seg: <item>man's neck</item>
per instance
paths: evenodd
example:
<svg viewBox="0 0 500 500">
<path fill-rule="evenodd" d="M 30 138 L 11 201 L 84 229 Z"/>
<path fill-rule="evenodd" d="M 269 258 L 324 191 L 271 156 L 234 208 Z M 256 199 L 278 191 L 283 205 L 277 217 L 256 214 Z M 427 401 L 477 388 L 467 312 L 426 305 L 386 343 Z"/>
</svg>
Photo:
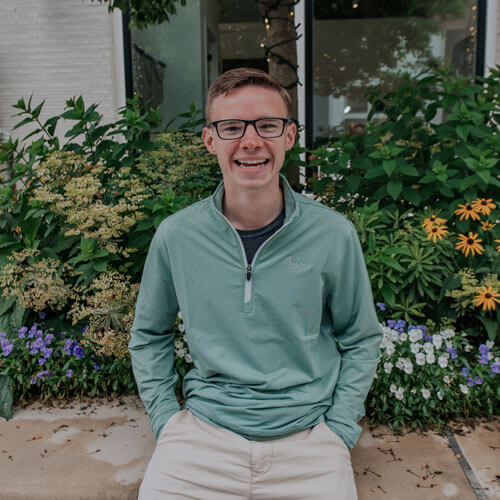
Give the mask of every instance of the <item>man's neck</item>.
<svg viewBox="0 0 500 500">
<path fill-rule="evenodd" d="M 222 206 L 224 214 L 234 227 L 241 230 L 249 230 L 258 229 L 267 225 L 273 221 L 281 212 L 284 206 L 283 193 L 280 186 L 276 184 L 272 190 L 251 192 L 245 191 L 243 192 L 239 191 L 235 192 L 225 189 L 225 192 Z"/>
</svg>

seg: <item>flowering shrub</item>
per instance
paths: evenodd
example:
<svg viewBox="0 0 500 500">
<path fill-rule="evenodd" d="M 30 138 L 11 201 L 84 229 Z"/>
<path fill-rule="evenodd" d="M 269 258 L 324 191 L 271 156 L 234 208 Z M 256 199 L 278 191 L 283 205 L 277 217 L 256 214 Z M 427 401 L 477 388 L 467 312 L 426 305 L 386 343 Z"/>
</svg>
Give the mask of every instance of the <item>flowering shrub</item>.
<svg viewBox="0 0 500 500">
<path fill-rule="evenodd" d="M 480 417 L 490 417 L 500 411 L 500 351 L 491 340 L 475 348 L 468 342 L 467 336 L 448 327 L 439 330 L 421 325 L 415 326 L 409 325 L 403 320 L 386 320 L 383 326 L 384 335 L 381 347 L 381 356 L 376 375 L 367 400 L 367 414 L 373 422 L 387 424 L 396 429 L 404 425 L 413 428 L 431 425 L 442 425 L 451 419 Z"/>
<path fill-rule="evenodd" d="M 0 289 L 4 297 L 15 297 L 24 308 L 39 312 L 49 308 L 56 310 L 62 309 L 73 295 L 72 291 L 63 278 L 64 273 L 71 272 L 71 267 L 55 259 L 41 257 L 40 251 L 35 249 L 26 249 L 12 254 L 8 259 L 9 263 L 0 270 Z"/>
<path fill-rule="evenodd" d="M 35 312 L 46 311 L 51 327 L 68 332 L 71 323 L 87 324 L 86 337 L 101 347 L 99 352 L 121 356 L 127 355 L 128 331 L 132 323 L 135 296 L 149 244 L 156 228 L 164 218 L 207 195 L 215 188 L 220 178 L 216 160 L 206 150 L 200 138 L 189 132 L 171 132 L 162 134 L 153 142 L 150 137 L 152 128 L 158 125 L 158 113 L 151 111 L 143 114 L 136 101 L 130 101 L 119 113 L 124 117 L 116 123 L 103 125 L 95 104 L 86 109 L 82 98 L 67 100 L 67 111 L 42 123 L 38 120 L 42 104 L 35 108 L 21 99 L 15 107 L 25 119 L 17 125 L 36 124 L 41 137 L 28 146 L 9 140 L 0 152 L 0 161 L 12 161 L 13 179 L 0 190 L 0 265 L 7 263 L 3 279 L 0 283 L 0 330 L 12 337 L 24 321 L 36 319 Z M 62 147 L 54 131 L 59 120 L 77 121 L 66 136 L 67 141 Z M 31 253 L 14 265 L 8 259 L 25 257 L 20 251 Z"/>
<path fill-rule="evenodd" d="M 458 254 L 455 258 L 455 273 L 442 285 L 446 296 L 452 299 L 451 307 L 462 328 L 470 335 L 477 335 L 477 324 L 479 320 L 491 340 L 500 337 L 500 309 L 496 309 L 500 301 L 500 281 L 498 274 L 500 267 L 500 246 L 495 248 L 495 235 L 500 235 L 497 225 L 500 214 L 496 205 L 491 198 L 479 198 L 470 203 L 464 202 L 454 212 L 454 218 L 448 228 L 447 220 L 434 214 L 424 219 L 422 226 L 436 247 L 455 238 L 455 247 Z"/>
<path fill-rule="evenodd" d="M 131 284 L 126 276 L 114 272 L 102 274 L 94 280 L 89 287 L 81 288 L 70 312 L 74 325 L 83 320 L 89 322 L 83 333 L 84 343 L 90 341 L 94 346 L 95 351 L 100 354 L 111 355 L 121 358 L 128 356 L 128 343 L 130 339 L 129 333 L 133 322 L 135 305 L 140 284 Z"/>
<path fill-rule="evenodd" d="M 122 393 L 130 393 L 136 390 L 135 382 L 131 370 L 129 359 L 120 359 L 95 354 L 90 344 L 84 346 L 75 338 L 47 328 L 41 323 L 35 323 L 29 327 L 20 328 L 17 337 L 9 339 L 4 333 L 0 333 L 0 376 L 9 378 L 14 401 L 22 403 L 34 397 L 46 400 L 53 397 L 62 398 L 74 396 L 116 395 Z M 3 416 L 9 417 L 10 409 Z M 4 406 L 0 403 L 0 409 Z"/>
</svg>

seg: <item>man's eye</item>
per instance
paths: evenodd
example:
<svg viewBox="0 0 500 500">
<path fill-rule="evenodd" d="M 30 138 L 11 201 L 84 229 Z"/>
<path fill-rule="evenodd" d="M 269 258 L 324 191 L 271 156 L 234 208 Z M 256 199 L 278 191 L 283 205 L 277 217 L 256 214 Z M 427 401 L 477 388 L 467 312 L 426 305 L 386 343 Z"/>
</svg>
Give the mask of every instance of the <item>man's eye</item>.
<svg viewBox="0 0 500 500">
<path fill-rule="evenodd" d="M 268 121 L 270 122 L 260 122 L 258 125 L 259 129 L 263 131 L 269 132 L 277 130 L 279 128 L 279 124 L 278 123 L 273 121 Z"/>
<path fill-rule="evenodd" d="M 221 131 L 225 133 L 237 133 L 241 131 L 242 129 L 242 125 L 240 124 L 223 124 L 221 127 Z"/>
</svg>

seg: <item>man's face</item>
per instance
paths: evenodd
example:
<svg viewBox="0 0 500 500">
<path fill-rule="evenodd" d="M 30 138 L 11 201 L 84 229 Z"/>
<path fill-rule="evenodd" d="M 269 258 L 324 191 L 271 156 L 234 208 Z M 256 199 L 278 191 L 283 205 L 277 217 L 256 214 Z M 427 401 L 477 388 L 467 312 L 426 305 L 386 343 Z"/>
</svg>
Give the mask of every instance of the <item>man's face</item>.
<svg viewBox="0 0 500 500">
<path fill-rule="evenodd" d="M 204 128 L 202 136 L 208 151 L 216 155 L 223 175 L 226 190 L 261 191 L 279 184 L 279 173 L 284 161 L 286 151 L 293 147 L 297 127 L 294 123 L 286 125 L 282 137 L 262 139 L 252 125 L 248 125 L 242 138 L 234 140 L 223 140 L 218 137 L 215 127 Z M 277 91 L 263 87 L 255 86 L 245 86 L 234 90 L 227 95 L 218 96 L 213 100 L 210 111 L 210 121 L 215 121 L 227 119 L 236 119 L 253 120 L 263 118 L 288 118 L 285 104 Z"/>
</svg>

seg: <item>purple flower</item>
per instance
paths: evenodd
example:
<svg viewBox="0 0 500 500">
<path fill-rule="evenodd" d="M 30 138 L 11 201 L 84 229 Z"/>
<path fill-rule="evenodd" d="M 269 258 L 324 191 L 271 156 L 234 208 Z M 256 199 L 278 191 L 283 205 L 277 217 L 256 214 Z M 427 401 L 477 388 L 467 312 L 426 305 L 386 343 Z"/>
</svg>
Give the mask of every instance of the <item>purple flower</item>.
<svg viewBox="0 0 500 500">
<path fill-rule="evenodd" d="M 32 354 L 37 354 L 39 351 L 44 345 L 43 346 L 43 341 L 42 339 L 38 337 L 33 343 L 32 341 L 31 347 L 30 349 Z"/>
<path fill-rule="evenodd" d="M 485 355 L 487 355 L 489 351 L 488 347 L 484 344 L 482 344 L 479 346 L 479 350 L 480 354 Z"/>
<path fill-rule="evenodd" d="M 39 312 L 39 317 L 42 321 L 43 320 L 46 318 L 46 313 L 44 312 Z"/>
<path fill-rule="evenodd" d="M 447 348 L 446 350 L 450 355 L 451 359 L 456 359 L 458 357 L 457 352 L 458 351 L 454 348 Z"/>
<path fill-rule="evenodd" d="M 8 339 L 4 338 L 3 338 L 1 342 L 1 344 L 2 352 L 3 356 L 8 356 L 11 352 L 13 348 L 13 343 L 10 343 Z"/>
<path fill-rule="evenodd" d="M 51 343 L 54 337 L 54 335 L 50 333 L 45 336 L 45 344 L 47 345 Z"/>
<path fill-rule="evenodd" d="M 432 336 L 425 335 L 424 337 L 424 341 L 427 342 L 432 342 L 433 338 Z"/>
<path fill-rule="evenodd" d="M 36 377 L 33 377 L 31 380 L 31 385 L 34 385 L 36 382 Z"/>
<path fill-rule="evenodd" d="M 46 359 L 47 358 L 41 358 L 38 360 L 38 364 L 41 366 L 45 363 Z"/>
<path fill-rule="evenodd" d="M 74 370 L 71 369 L 67 370 L 66 375 L 69 379 L 70 378 L 73 376 L 73 371 Z"/>
<path fill-rule="evenodd" d="M 76 343 L 72 350 L 73 355 L 77 357 L 78 358 L 84 358 L 84 351 L 83 347 Z"/>
<path fill-rule="evenodd" d="M 94 370 L 99 370 L 100 369 L 100 365 L 99 364 L 95 364 L 94 366 Z"/>
<path fill-rule="evenodd" d="M 486 354 L 482 354 L 479 359 L 479 361 L 480 363 L 485 365 L 488 364 L 489 360 L 488 359 L 488 355 Z"/>
<path fill-rule="evenodd" d="M 71 339 L 67 339 L 64 346 L 64 350 L 67 355 L 70 355 L 72 352 L 73 341 Z"/>
<path fill-rule="evenodd" d="M 0 339 L 4 339 L 6 336 L 6 334 L 2 332 L 0 332 Z"/>
<path fill-rule="evenodd" d="M 474 385 L 474 379 L 472 377 L 468 377 L 467 380 L 467 385 L 470 387 Z"/>
<path fill-rule="evenodd" d="M 35 323 L 30 329 L 28 333 L 28 338 L 33 338 L 35 336 L 37 329 L 37 324 Z"/>
<path fill-rule="evenodd" d="M 20 328 L 18 332 L 19 335 L 18 335 L 21 339 L 25 337 L 26 332 L 28 331 L 27 327 L 23 326 L 25 327 Z"/>
<path fill-rule="evenodd" d="M 46 370 L 44 371 L 42 371 L 37 374 L 36 377 L 41 379 L 42 380 L 46 380 L 44 379 L 50 377 L 50 373 Z"/>
<path fill-rule="evenodd" d="M 499 374 L 500 372 L 500 362 L 495 362 L 497 363 L 493 363 L 491 366 L 492 373 Z"/>
<path fill-rule="evenodd" d="M 46 359 L 50 358 L 53 352 L 53 350 L 54 349 L 45 347 L 41 351 L 44 355 L 45 359 Z"/>
<path fill-rule="evenodd" d="M 468 369 L 464 367 L 461 372 L 462 376 L 467 377 L 469 375 L 469 371 Z"/>
<path fill-rule="evenodd" d="M 384 303 L 380 302 L 378 302 L 377 304 L 376 302 L 376 306 L 382 311 L 385 311 L 386 309 L 386 307 Z"/>
<path fill-rule="evenodd" d="M 480 385 L 483 383 L 483 379 L 481 377 L 477 376 L 476 376 L 474 380 L 475 384 Z"/>
</svg>

